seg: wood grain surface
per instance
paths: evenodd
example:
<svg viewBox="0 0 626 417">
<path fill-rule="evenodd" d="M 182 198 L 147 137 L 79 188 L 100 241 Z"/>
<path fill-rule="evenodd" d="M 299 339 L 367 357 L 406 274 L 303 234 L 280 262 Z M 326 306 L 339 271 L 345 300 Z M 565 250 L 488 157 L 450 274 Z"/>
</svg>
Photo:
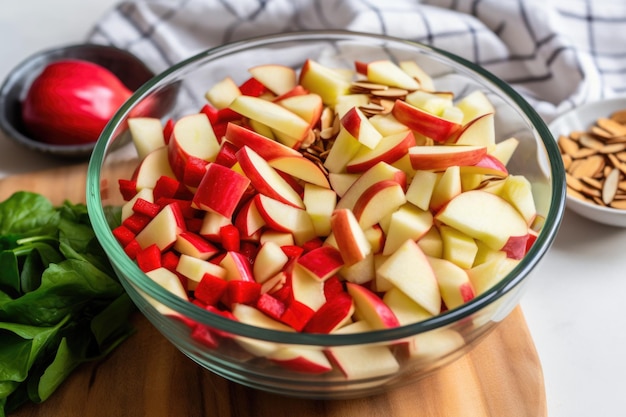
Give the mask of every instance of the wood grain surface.
<svg viewBox="0 0 626 417">
<path fill-rule="evenodd" d="M 451 364 L 416 382 L 382 395 L 353 400 L 314 401 L 289 398 L 252 389 L 230 382 L 200 367 L 177 350 L 139 313 L 132 317 L 138 331 L 104 360 L 79 367 L 50 399 L 39 405 L 26 405 L 11 415 L 15 417 L 193 417 L 197 416 L 240 417 L 523 417 L 543 417 L 547 415 L 544 381 L 540 362 L 521 309 L 517 308 L 474 349 Z M 26 190 L 42 193 L 58 204 L 67 199 L 73 202 L 84 202 L 86 164 L 70 164 L 65 168 L 0 179 L 0 200 L 4 200 L 15 191 Z"/>
</svg>

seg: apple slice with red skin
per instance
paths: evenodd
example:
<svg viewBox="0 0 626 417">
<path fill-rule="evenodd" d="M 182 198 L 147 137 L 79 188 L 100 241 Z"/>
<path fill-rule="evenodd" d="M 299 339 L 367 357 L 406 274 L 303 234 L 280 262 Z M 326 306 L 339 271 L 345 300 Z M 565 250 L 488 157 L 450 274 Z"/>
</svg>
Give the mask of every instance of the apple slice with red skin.
<svg viewBox="0 0 626 417">
<path fill-rule="evenodd" d="M 370 244 L 364 232 L 354 214 L 350 209 L 336 209 L 331 216 L 331 223 L 332 235 L 343 260 L 345 266 L 349 267 L 363 260 L 371 253 L 372 249 Z"/>
<path fill-rule="evenodd" d="M 408 149 L 411 166 L 417 170 L 444 170 L 451 166 L 471 166 L 480 162 L 483 157 L 487 155 L 487 148 L 483 146 L 415 146 Z"/>
<path fill-rule="evenodd" d="M 481 241 L 494 250 L 501 250 L 505 248 L 513 253 L 519 253 L 514 247 L 519 246 L 524 253 L 528 236 L 528 226 L 525 220 L 521 215 L 509 202 L 498 196 L 482 190 L 472 190 L 460 194 L 447 203 L 435 216 L 436 220 L 455 228 L 473 238 Z"/>
<path fill-rule="evenodd" d="M 305 95 L 310 94 L 308 90 L 301 85 L 298 84 L 290 90 L 280 95 L 279 95 L 272 99 L 273 102 L 278 103 L 283 100 L 289 98 L 297 96 Z"/>
<path fill-rule="evenodd" d="M 316 235 L 312 220 L 305 210 L 290 205 L 261 194 L 257 194 L 254 198 L 256 207 L 268 226 L 276 231 L 283 232 L 288 232 L 293 235 L 296 244 L 300 245 L 316 237 Z"/>
<path fill-rule="evenodd" d="M 379 162 L 371 168 L 366 171 L 357 179 L 353 183 L 337 203 L 337 208 L 344 208 L 353 209 L 357 201 L 369 187 L 378 182 L 385 180 L 391 180 L 396 182 L 405 190 L 407 178 L 406 173 L 399 169 L 392 166 L 385 162 Z"/>
<path fill-rule="evenodd" d="M 472 284 L 466 271 L 452 262 L 444 259 L 429 257 L 428 259 L 436 276 L 442 299 L 448 310 L 456 308 L 473 299 L 476 295 Z"/>
<path fill-rule="evenodd" d="M 244 255 L 239 252 L 233 251 L 228 251 L 222 259 L 219 264 L 222 267 L 226 270 L 226 275 L 225 279 L 229 281 L 233 280 L 248 281 L 254 282 L 255 280 L 250 263 Z"/>
<path fill-rule="evenodd" d="M 243 82 L 239 85 L 239 89 L 241 93 L 245 95 L 258 97 L 266 94 L 270 93 L 268 89 L 260 82 L 253 77 L 250 77 Z"/>
<path fill-rule="evenodd" d="M 266 224 L 263 218 L 256 207 L 254 198 L 250 198 L 244 203 L 241 206 L 236 212 L 233 224 L 237 227 L 240 232 L 240 236 L 242 240 L 255 240 L 255 236 Z"/>
<path fill-rule="evenodd" d="M 234 99 L 229 108 L 235 111 L 245 117 L 256 120 L 273 129 L 295 139 L 301 142 L 309 136 L 311 129 L 308 122 L 293 112 L 273 102 L 256 97 L 242 95 Z"/>
<path fill-rule="evenodd" d="M 479 161 L 472 165 L 467 165 L 461 166 L 461 174 L 479 174 L 486 175 L 503 178 L 508 176 L 508 171 L 505 165 L 497 158 L 490 154 L 485 154 Z"/>
<path fill-rule="evenodd" d="M 207 260 L 218 253 L 219 249 L 198 234 L 188 231 L 184 231 L 178 234 L 177 239 L 174 245 L 174 249 L 181 254 L 186 254 L 200 259 Z"/>
<path fill-rule="evenodd" d="M 494 113 L 488 113 L 477 117 L 469 122 L 460 129 L 449 141 L 458 145 L 473 146 L 482 146 L 491 147 L 495 145 L 495 138 Z"/>
<path fill-rule="evenodd" d="M 275 158 L 287 156 L 301 156 L 300 152 L 290 147 L 284 145 L 258 133 L 248 128 L 232 123 L 228 123 L 225 134 L 225 139 L 240 148 L 244 146 L 248 146 L 266 160 L 270 160 Z"/>
<path fill-rule="evenodd" d="M 332 333 L 352 321 L 352 316 L 355 310 L 354 302 L 351 296 L 344 292 L 327 300 L 320 308 L 316 310 L 314 314 L 308 321 L 303 330 L 308 333 L 320 333 L 327 334 Z"/>
<path fill-rule="evenodd" d="M 171 203 L 162 208 L 160 212 L 137 234 L 136 239 L 143 250 L 152 244 L 156 244 L 159 249 L 163 252 L 174 245 L 180 233 L 187 229 L 180 207 L 177 203 Z"/>
<path fill-rule="evenodd" d="M 406 203 L 406 198 L 402 186 L 393 180 L 384 180 L 373 184 L 361 195 L 354 205 L 353 212 L 359 224 L 362 229 L 367 229 L 380 222 L 383 218 L 392 213 Z"/>
<path fill-rule="evenodd" d="M 214 263 L 187 255 L 181 254 L 176 268 L 176 272 L 187 278 L 189 290 L 195 290 L 195 289 L 206 273 L 225 280 L 227 273 L 226 269 L 219 265 Z"/>
<path fill-rule="evenodd" d="M 380 297 L 362 285 L 349 282 L 345 284 L 348 292 L 354 300 L 356 317 L 365 320 L 376 330 L 380 330 L 398 327 L 400 324 L 397 318 L 391 309 L 384 303 Z"/>
<path fill-rule="evenodd" d="M 247 70 L 252 76 L 255 79 L 276 95 L 282 95 L 293 89 L 297 84 L 297 78 L 296 73 L 293 68 L 284 65 L 274 64 L 264 64 L 251 67 Z"/>
<path fill-rule="evenodd" d="M 321 281 L 325 281 L 336 273 L 342 268 L 344 264 L 341 253 L 336 248 L 329 246 L 320 246 L 305 253 L 296 260 L 299 266 L 313 277 Z"/>
<path fill-rule="evenodd" d="M 194 206 L 206 211 L 212 211 L 229 218 L 232 217 L 247 189 L 251 182 L 249 178 L 227 167 L 214 163 L 209 163 L 205 173 L 194 195 L 192 202 Z"/>
<path fill-rule="evenodd" d="M 325 173 L 311 160 L 300 155 L 296 156 L 285 156 L 274 158 L 267 160 L 270 166 L 279 171 L 287 174 L 300 180 L 326 188 L 331 188 Z"/>
<path fill-rule="evenodd" d="M 341 117 L 340 121 L 343 128 L 355 138 L 360 143 L 369 149 L 373 149 L 377 147 L 383 138 L 383 135 L 375 129 L 363 112 L 356 107 L 352 107 Z"/>
<path fill-rule="evenodd" d="M 267 356 L 269 360 L 289 370 L 311 374 L 321 374 L 330 372 L 333 368 L 325 354 L 321 351 L 302 347 L 290 346 L 286 346 L 275 351 Z"/>
<path fill-rule="evenodd" d="M 411 131 L 407 131 L 392 135 L 383 137 L 379 144 L 375 148 L 371 149 L 362 146 L 359 151 L 348 162 L 345 170 L 349 173 L 356 173 L 363 172 L 380 162 L 385 162 L 391 164 L 397 161 L 407 154 L 408 150 L 416 145 L 414 136 Z"/>
<path fill-rule="evenodd" d="M 237 158 L 243 172 L 248 178 L 255 189 L 260 193 L 289 205 L 299 208 L 305 208 L 300 196 L 280 174 L 264 159 L 251 148 L 244 146 L 237 153 Z"/>
<path fill-rule="evenodd" d="M 206 162 L 213 161 L 221 148 L 208 118 L 204 113 L 198 113 L 185 116 L 181 118 L 175 123 L 173 132 L 168 145 L 169 152 L 168 155 L 169 161 L 173 171 L 179 179 L 183 180 L 188 160 L 193 157 Z"/>
<path fill-rule="evenodd" d="M 460 124 L 453 122 L 427 112 L 409 104 L 401 100 L 396 100 L 392 109 L 392 115 L 399 121 L 414 131 L 441 143 L 445 142 L 461 128 Z"/>
</svg>

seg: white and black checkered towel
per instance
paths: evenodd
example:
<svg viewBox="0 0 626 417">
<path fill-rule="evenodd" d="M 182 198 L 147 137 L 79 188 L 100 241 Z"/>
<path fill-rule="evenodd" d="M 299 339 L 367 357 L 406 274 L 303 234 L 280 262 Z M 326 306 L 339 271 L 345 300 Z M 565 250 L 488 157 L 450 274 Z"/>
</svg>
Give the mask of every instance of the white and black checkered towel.
<svg viewBox="0 0 626 417">
<path fill-rule="evenodd" d="M 88 38 L 91 42 L 111 44 L 130 51 L 142 58 L 156 72 L 210 47 L 254 36 L 291 31 L 319 29 L 341 29 L 384 34 L 419 42 L 447 50 L 479 64 L 516 88 L 548 122 L 560 113 L 588 101 L 626 94 L 626 2 L 605 0 L 306 0 L 133 0 L 122 2 L 99 21 Z"/>
</svg>

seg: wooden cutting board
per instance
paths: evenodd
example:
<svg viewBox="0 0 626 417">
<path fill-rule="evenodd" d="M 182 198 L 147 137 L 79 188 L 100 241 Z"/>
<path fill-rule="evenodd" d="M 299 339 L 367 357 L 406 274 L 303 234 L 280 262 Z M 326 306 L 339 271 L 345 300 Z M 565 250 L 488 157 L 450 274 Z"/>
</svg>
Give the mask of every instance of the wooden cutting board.
<svg viewBox="0 0 626 417">
<path fill-rule="evenodd" d="M 540 362 L 521 309 L 517 307 L 508 318 L 469 353 L 435 373 L 417 382 L 382 395 L 356 400 L 317 401 L 288 398 L 251 389 L 230 382 L 200 367 L 174 348 L 139 312 L 133 318 L 138 331 L 103 361 L 87 364 L 77 369 L 49 400 L 40 405 L 25 405 L 11 416 L 18 417 L 130 417 L 140 416 L 161 417 L 171 416 L 266 417 L 296 416 L 301 417 L 509 417 L 543 417 L 547 415 L 544 381 Z M 75 203 L 84 201 L 86 164 L 77 164 L 54 170 L 0 179 L 0 200 L 4 200 L 15 191 L 28 190 L 47 195 L 56 205 L 67 199 Z"/>
</svg>

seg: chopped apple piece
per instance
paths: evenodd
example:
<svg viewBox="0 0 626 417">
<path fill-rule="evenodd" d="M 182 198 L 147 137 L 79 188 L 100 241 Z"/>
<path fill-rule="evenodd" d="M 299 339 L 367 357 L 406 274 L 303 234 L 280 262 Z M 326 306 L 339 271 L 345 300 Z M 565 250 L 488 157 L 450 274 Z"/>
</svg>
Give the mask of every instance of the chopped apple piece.
<svg viewBox="0 0 626 417">
<path fill-rule="evenodd" d="M 441 297 L 436 278 L 433 270 L 427 258 L 415 241 L 409 239 L 395 252 L 386 259 L 383 264 L 378 267 L 377 274 L 391 283 L 405 294 L 424 308 L 433 315 L 439 314 L 441 307 Z"/>
</svg>

